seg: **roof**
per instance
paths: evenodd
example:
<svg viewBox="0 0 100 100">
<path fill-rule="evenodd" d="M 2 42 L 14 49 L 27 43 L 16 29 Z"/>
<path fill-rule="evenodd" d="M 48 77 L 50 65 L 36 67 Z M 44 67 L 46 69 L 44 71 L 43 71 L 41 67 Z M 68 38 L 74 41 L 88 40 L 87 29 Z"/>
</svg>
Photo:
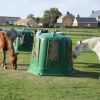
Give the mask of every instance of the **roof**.
<svg viewBox="0 0 100 100">
<path fill-rule="evenodd" d="M 27 22 L 26 23 L 30 21 L 31 19 L 32 21 L 31 17 L 30 19 L 21 19 L 17 20 L 17 23 L 22 23 L 25 22 L 23 23 Z"/>
<path fill-rule="evenodd" d="M 0 16 L 0 19 L 20 19 L 20 17 L 16 17 L 4 16 Z"/>
<path fill-rule="evenodd" d="M 85 23 L 89 23 L 87 22 L 92 23 L 97 23 L 97 22 L 96 18 L 84 17 L 76 17 L 76 19 L 78 22 Z"/>
<path fill-rule="evenodd" d="M 100 16 L 100 10 L 96 10 L 98 11 L 93 11 L 93 13 L 89 16 L 95 18 Z"/>
<path fill-rule="evenodd" d="M 59 20 L 59 18 L 62 19 L 67 15 L 65 14 L 64 14 L 58 18 Z"/>
<path fill-rule="evenodd" d="M 68 16 L 73 17 L 75 16 L 70 13 L 71 12 L 66 12 L 68 13 L 62 15 L 62 16 L 59 17 L 59 19 L 63 19 L 64 17 L 68 17 Z"/>
</svg>

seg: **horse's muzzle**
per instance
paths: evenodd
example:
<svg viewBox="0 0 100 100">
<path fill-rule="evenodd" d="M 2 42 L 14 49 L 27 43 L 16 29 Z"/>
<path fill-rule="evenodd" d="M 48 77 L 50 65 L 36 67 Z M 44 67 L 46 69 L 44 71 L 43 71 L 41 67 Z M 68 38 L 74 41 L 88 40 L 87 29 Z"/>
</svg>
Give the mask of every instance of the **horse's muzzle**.
<svg viewBox="0 0 100 100">
<path fill-rule="evenodd" d="M 77 56 L 76 55 L 74 51 L 72 54 L 72 56 L 75 60 Z"/>
</svg>

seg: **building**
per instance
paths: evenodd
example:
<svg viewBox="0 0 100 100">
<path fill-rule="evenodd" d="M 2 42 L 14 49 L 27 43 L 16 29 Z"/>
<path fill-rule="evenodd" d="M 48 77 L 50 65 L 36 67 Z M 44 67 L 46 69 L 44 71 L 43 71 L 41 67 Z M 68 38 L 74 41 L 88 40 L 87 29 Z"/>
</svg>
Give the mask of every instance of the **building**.
<svg viewBox="0 0 100 100">
<path fill-rule="evenodd" d="M 37 27 L 38 23 L 33 19 L 31 18 L 27 18 L 29 19 L 21 19 L 17 21 L 16 21 L 15 25 L 26 26 L 28 26 Z"/>
<path fill-rule="evenodd" d="M 95 18 L 96 18 L 98 22 L 98 26 L 100 27 L 100 10 L 96 10 L 98 11 L 92 11 L 92 15 L 91 13 L 90 17 Z"/>
<path fill-rule="evenodd" d="M 63 16 L 61 16 L 61 17 L 57 19 L 57 25 L 65 27 L 70 26 L 72 26 L 74 19 L 75 18 L 74 15 L 73 15 L 69 12 L 67 12 L 67 14 Z"/>
<path fill-rule="evenodd" d="M 96 19 L 97 18 L 84 17 L 77 17 L 74 19 L 73 26 L 80 27 L 98 27 L 98 23 Z"/>
<path fill-rule="evenodd" d="M 16 21 L 20 19 L 20 17 L 12 17 L 4 16 L 0 16 L 0 25 L 13 25 Z"/>
<path fill-rule="evenodd" d="M 6 20 L 0 19 L 0 25 L 7 25 L 8 23 Z"/>
</svg>

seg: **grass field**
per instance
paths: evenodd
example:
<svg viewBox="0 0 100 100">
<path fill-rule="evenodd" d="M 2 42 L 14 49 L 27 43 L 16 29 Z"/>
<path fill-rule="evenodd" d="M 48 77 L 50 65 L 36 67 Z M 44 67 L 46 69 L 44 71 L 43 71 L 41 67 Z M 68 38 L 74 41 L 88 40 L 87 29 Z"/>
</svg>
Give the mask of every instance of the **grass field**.
<svg viewBox="0 0 100 100">
<path fill-rule="evenodd" d="M 21 52 L 18 56 L 18 70 L 14 71 L 10 65 L 9 62 L 9 57 L 7 56 L 8 69 L 6 70 L 0 68 L 0 100 L 100 100 L 100 82 L 99 78 L 100 74 L 100 62 L 97 57 L 95 53 L 91 52 L 85 52 L 81 54 L 80 55 L 77 59 L 73 60 L 74 70 L 75 68 L 75 74 L 71 76 L 62 77 L 54 76 L 36 76 L 29 73 L 27 73 L 27 71 L 30 61 L 31 57 L 31 53 L 23 53 Z M 73 44 L 73 49 L 74 51 L 76 41 L 81 39 L 90 38 L 86 36 L 71 36 Z M 2 55 L 0 53 L 0 62 L 1 60 Z"/>
</svg>

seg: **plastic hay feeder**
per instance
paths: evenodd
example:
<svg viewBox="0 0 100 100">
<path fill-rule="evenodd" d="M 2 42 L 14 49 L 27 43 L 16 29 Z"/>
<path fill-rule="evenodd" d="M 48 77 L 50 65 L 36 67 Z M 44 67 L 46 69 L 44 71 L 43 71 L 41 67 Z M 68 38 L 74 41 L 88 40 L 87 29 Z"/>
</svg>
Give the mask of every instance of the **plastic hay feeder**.
<svg viewBox="0 0 100 100">
<path fill-rule="evenodd" d="M 54 32 L 49 33 L 51 32 L 43 34 L 42 34 L 35 37 L 34 40 L 33 49 L 32 53 L 31 62 L 29 67 L 28 72 L 31 73 L 38 75 L 67 75 L 73 73 L 73 69 L 72 54 L 72 42 L 70 38 L 64 35 L 57 34 Z"/>
</svg>

